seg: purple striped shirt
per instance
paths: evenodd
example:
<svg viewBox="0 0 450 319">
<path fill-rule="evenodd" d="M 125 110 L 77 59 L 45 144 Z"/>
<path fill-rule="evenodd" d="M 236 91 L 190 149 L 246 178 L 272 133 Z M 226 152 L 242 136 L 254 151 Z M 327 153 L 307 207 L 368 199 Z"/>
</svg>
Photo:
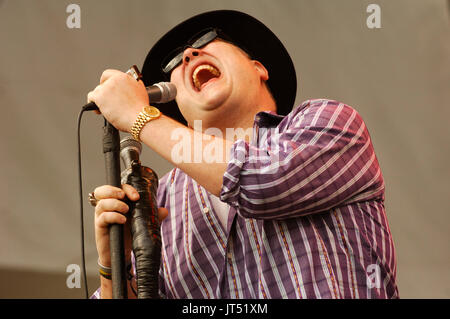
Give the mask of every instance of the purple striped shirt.
<svg viewBox="0 0 450 319">
<path fill-rule="evenodd" d="M 332 100 L 308 100 L 285 117 L 265 112 L 256 114 L 251 144 L 239 139 L 233 145 L 220 196 L 230 207 L 227 228 L 221 223 L 211 202 L 211 196 L 205 189 L 179 169 L 174 169 L 161 179 L 158 194 L 158 205 L 169 209 L 169 215 L 161 225 L 163 248 L 160 275 L 160 296 L 167 298 L 398 298 L 395 250 L 384 207 L 384 182 L 368 131 L 360 115 L 350 106 Z"/>
</svg>

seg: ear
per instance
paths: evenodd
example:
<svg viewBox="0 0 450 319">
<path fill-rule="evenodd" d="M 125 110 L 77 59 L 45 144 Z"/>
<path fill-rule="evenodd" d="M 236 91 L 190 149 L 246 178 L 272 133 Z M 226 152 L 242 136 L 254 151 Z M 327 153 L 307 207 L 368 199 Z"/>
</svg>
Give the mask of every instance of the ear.
<svg viewBox="0 0 450 319">
<path fill-rule="evenodd" d="M 252 60 L 252 64 L 253 63 L 255 68 L 259 74 L 262 81 L 266 82 L 269 78 L 269 75 L 267 70 L 264 66 L 263 64 L 256 60 Z"/>
</svg>

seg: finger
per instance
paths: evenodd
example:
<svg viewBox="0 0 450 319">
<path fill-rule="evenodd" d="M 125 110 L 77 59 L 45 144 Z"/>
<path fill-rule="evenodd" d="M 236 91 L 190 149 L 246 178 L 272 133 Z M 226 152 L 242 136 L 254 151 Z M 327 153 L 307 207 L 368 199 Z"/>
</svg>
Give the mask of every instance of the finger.
<svg viewBox="0 0 450 319">
<path fill-rule="evenodd" d="M 123 199 L 125 196 L 125 192 L 120 188 L 114 186 L 108 185 L 104 185 L 97 187 L 94 191 L 94 195 L 97 200 L 105 199 L 110 198 Z"/>
<path fill-rule="evenodd" d="M 98 202 L 96 206 L 95 211 L 96 215 L 102 214 L 103 212 L 108 211 L 114 211 L 122 213 L 127 213 L 129 210 L 129 206 L 125 203 L 117 199 L 114 199 L 111 198 L 107 199 L 103 199 L 99 201 Z"/>
<path fill-rule="evenodd" d="M 100 84 L 104 83 L 107 80 L 113 76 L 117 74 L 124 73 L 118 70 L 110 69 L 106 69 L 102 74 L 100 80 Z"/>
<path fill-rule="evenodd" d="M 105 228 L 106 227 L 112 224 L 122 224 L 126 223 L 126 217 L 119 213 L 115 212 L 104 212 L 95 220 L 97 227 Z"/>
<path fill-rule="evenodd" d="M 160 208 L 158 208 L 158 217 L 160 222 L 162 222 L 168 215 L 168 210 L 166 208 L 162 207 Z"/>
<path fill-rule="evenodd" d="M 94 91 L 90 91 L 87 95 L 87 103 L 94 102 L 95 104 L 95 93 Z"/>
<path fill-rule="evenodd" d="M 87 98 L 87 103 L 88 103 L 92 102 L 97 103 L 95 102 L 98 97 L 98 93 L 100 88 L 100 85 L 98 85 L 94 90 L 88 93 Z M 98 114 L 102 114 L 101 113 L 99 110 L 94 110 L 94 113 Z"/>
<path fill-rule="evenodd" d="M 140 197 L 140 196 L 137 190 L 132 186 L 128 184 L 124 184 L 123 183 L 122 188 L 128 198 L 133 201 L 137 201 Z"/>
</svg>

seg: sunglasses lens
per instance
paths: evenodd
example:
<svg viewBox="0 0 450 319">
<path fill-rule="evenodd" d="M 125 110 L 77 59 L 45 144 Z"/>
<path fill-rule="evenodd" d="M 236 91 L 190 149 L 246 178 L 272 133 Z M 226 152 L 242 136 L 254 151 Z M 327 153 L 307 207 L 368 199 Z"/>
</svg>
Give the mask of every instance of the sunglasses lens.
<svg viewBox="0 0 450 319">
<path fill-rule="evenodd" d="M 182 62 L 183 54 L 184 50 L 188 47 L 193 47 L 191 48 L 198 49 L 203 47 L 218 37 L 218 32 L 214 29 L 209 29 L 206 31 L 204 30 L 198 33 L 193 37 L 191 39 L 185 47 L 181 47 L 176 49 L 169 54 L 163 61 L 162 65 L 162 69 L 163 73 L 168 74 Z"/>
<path fill-rule="evenodd" d="M 162 64 L 162 69 L 163 73 L 169 74 L 172 70 L 180 64 L 183 56 L 183 48 L 179 48 L 175 50 L 165 58 Z"/>
<path fill-rule="evenodd" d="M 199 37 L 196 36 L 193 38 L 197 40 L 191 42 L 189 43 L 193 43 L 190 46 L 197 49 L 202 47 L 213 41 L 213 40 L 217 38 L 217 32 L 214 30 L 212 30 L 208 32 Z"/>
</svg>

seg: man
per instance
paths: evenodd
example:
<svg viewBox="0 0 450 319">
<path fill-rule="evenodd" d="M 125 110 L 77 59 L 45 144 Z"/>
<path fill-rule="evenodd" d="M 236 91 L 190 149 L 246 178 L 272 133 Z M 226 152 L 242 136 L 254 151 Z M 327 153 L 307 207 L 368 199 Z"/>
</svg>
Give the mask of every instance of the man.
<svg viewBox="0 0 450 319">
<path fill-rule="evenodd" d="M 88 94 L 88 100 L 96 103 L 105 117 L 119 130 L 131 133 L 174 165 L 174 169 L 161 179 L 158 191 L 158 204 L 160 208 L 162 246 L 160 294 L 167 298 L 398 298 L 394 247 L 384 209 L 384 183 L 368 132 L 362 119 L 354 109 L 339 102 L 327 100 L 309 100 L 292 110 L 296 92 L 296 75 L 289 54 L 275 35 L 259 21 L 241 12 L 222 10 L 201 14 L 185 21 L 170 31 L 158 41 L 149 53 L 143 67 L 144 81 L 146 85 L 163 80 L 165 75 L 177 88 L 176 104 L 158 106 L 163 114 L 152 108 L 145 109 L 152 114 L 147 122 L 137 121 L 144 107 L 150 105 L 144 84 L 119 71 L 109 70 L 104 72 L 96 89 Z M 110 266 L 108 227 L 111 223 L 125 223 L 128 207 L 122 200 L 126 197 L 135 201 L 139 196 L 131 186 L 125 184 L 122 189 L 106 186 L 98 187 L 93 194 L 97 200 L 95 225 L 99 264 Z M 94 296 L 105 298 L 111 297 L 111 281 L 101 276 L 101 288 Z M 127 261 L 131 258 L 127 238 Z"/>
</svg>

